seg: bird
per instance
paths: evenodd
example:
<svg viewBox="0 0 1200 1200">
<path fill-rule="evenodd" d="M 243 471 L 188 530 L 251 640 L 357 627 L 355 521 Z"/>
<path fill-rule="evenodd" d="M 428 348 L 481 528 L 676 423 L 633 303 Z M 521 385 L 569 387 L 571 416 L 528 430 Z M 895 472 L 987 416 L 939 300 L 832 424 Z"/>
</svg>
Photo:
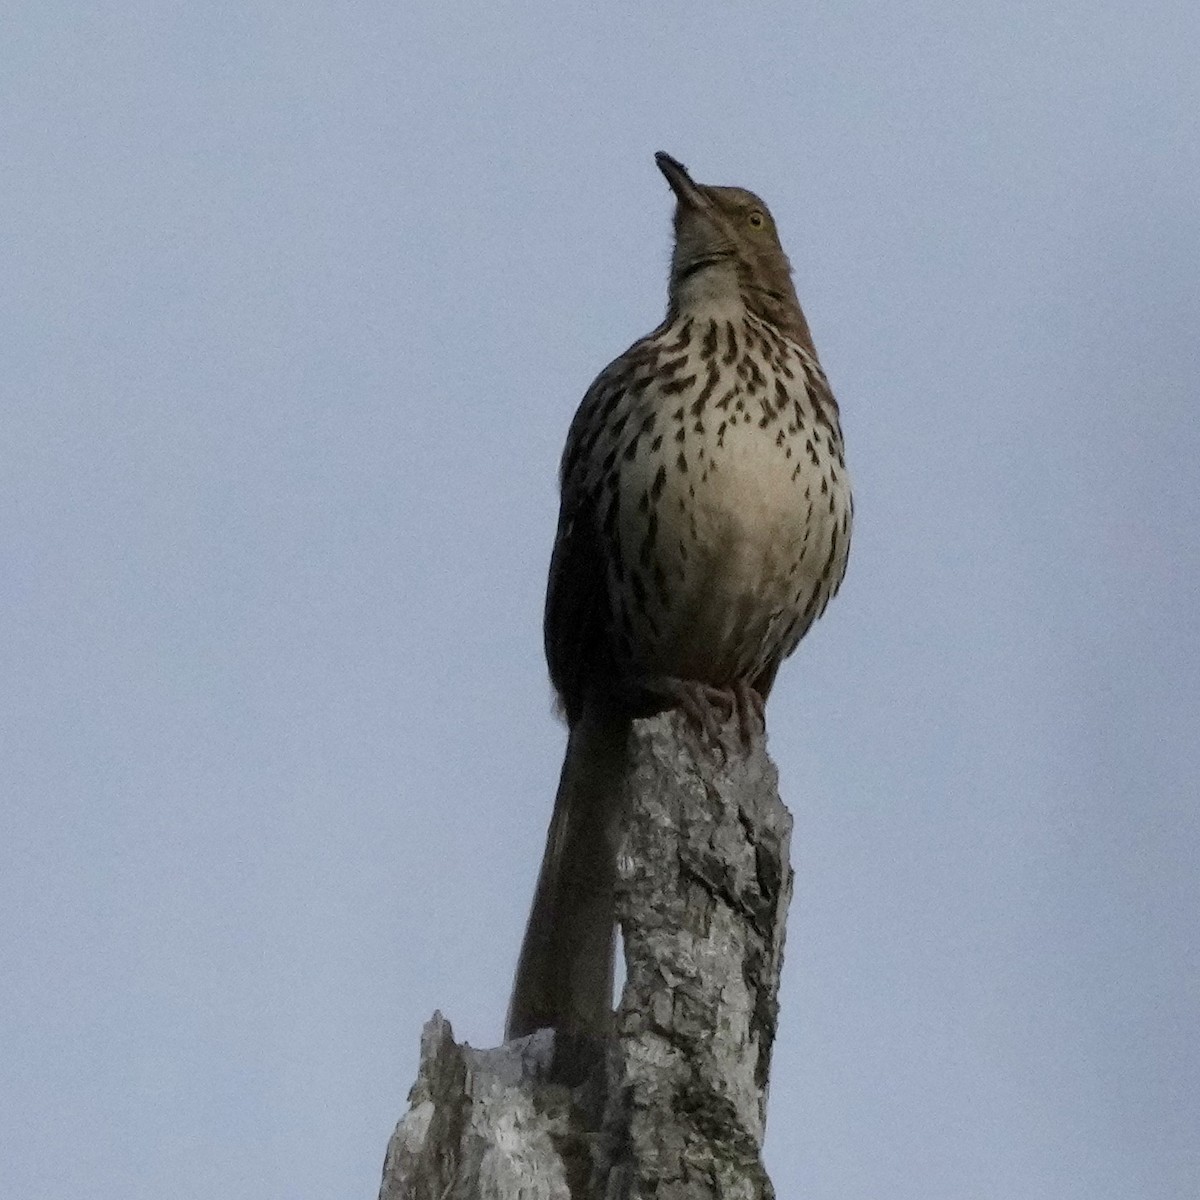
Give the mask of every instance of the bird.
<svg viewBox="0 0 1200 1200">
<path fill-rule="evenodd" d="M 750 190 L 696 183 L 680 161 L 661 151 L 655 161 L 675 196 L 674 237 L 665 319 L 601 371 L 584 396 L 569 429 L 560 469 L 560 510 L 547 584 L 544 636 L 549 676 L 568 729 L 567 750 L 508 1011 L 506 1039 L 544 1029 L 602 1036 L 611 1028 L 615 946 L 614 902 L 619 799 L 631 720 L 639 715 L 679 706 L 710 732 L 735 715 L 747 737 L 761 720 L 780 663 L 791 654 L 842 584 L 849 552 L 853 511 L 839 412 L 794 288 L 792 271 L 767 204 Z"/>
</svg>

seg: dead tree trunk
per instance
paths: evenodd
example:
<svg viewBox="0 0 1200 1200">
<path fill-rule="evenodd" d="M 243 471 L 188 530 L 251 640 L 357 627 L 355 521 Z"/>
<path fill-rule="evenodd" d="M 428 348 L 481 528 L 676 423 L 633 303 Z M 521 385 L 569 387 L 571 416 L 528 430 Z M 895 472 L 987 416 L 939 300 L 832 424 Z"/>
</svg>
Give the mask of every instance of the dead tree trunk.
<svg viewBox="0 0 1200 1200">
<path fill-rule="evenodd" d="M 774 1194 L 761 1162 L 771 1047 L 775 1036 L 786 910 L 791 895 L 790 815 L 778 797 L 776 773 L 760 739 L 748 750 L 709 747 L 677 713 L 635 721 L 619 867 L 618 914 L 624 938 L 627 976 L 612 1037 L 601 1041 L 558 1037 L 546 1030 L 486 1052 L 455 1044 L 449 1024 L 437 1013 L 423 1033 L 419 1076 L 387 1152 L 380 1200 L 759 1200 Z"/>
</svg>

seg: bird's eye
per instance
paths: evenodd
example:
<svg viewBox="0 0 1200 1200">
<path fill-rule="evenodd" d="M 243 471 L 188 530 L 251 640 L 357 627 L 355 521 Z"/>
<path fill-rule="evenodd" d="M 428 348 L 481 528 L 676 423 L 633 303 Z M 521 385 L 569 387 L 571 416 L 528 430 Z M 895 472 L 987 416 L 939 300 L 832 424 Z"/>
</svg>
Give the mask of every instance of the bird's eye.
<svg viewBox="0 0 1200 1200">
<path fill-rule="evenodd" d="M 755 228 L 762 228 L 766 222 L 762 212 L 758 210 L 752 210 L 748 216 L 748 221 L 751 226 Z"/>
</svg>

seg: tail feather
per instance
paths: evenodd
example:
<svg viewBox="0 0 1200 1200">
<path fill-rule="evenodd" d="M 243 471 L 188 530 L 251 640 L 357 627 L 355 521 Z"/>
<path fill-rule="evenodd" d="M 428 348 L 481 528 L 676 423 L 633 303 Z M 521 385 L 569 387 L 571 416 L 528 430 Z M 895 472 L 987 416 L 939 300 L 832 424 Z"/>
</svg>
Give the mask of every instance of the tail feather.
<svg viewBox="0 0 1200 1200">
<path fill-rule="evenodd" d="M 535 894 L 518 963 L 506 1026 L 508 1040 L 546 1027 L 585 1033 L 604 1034 L 611 1023 L 615 944 L 614 893 L 618 810 L 627 756 L 629 719 L 595 713 L 588 709 L 572 727 Z"/>
</svg>

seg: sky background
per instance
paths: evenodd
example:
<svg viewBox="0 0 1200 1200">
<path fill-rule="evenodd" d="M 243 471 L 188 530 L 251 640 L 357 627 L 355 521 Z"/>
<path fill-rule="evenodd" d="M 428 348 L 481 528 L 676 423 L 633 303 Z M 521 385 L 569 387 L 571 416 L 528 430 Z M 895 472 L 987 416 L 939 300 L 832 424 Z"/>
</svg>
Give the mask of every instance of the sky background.
<svg viewBox="0 0 1200 1200">
<path fill-rule="evenodd" d="M 843 415 L 858 516 L 844 590 L 781 674 L 769 710 L 770 743 L 795 820 L 795 876 L 766 1155 L 781 1200 L 1193 1200 L 1200 1192 L 1200 413 L 1200 7 L 1192 3 L 655 4 L 15 3 L 0 18 L 0 750 L 0 1195 L 9 1198 L 337 1200 L 375 1196 L 388 1134 L 405 1109 L 422 1023 L 439 1007 L 474 1045 L 496 1044 L 563 750 L 541 658 L 541 603 L 556 512 L 556 465 L 573 408 L 600 367 L 657 323 L 664 308 L 672 199 L 651 155 L 667 149 L 705 182 L 751 186 L 771 203 Z"/>
</svg>

